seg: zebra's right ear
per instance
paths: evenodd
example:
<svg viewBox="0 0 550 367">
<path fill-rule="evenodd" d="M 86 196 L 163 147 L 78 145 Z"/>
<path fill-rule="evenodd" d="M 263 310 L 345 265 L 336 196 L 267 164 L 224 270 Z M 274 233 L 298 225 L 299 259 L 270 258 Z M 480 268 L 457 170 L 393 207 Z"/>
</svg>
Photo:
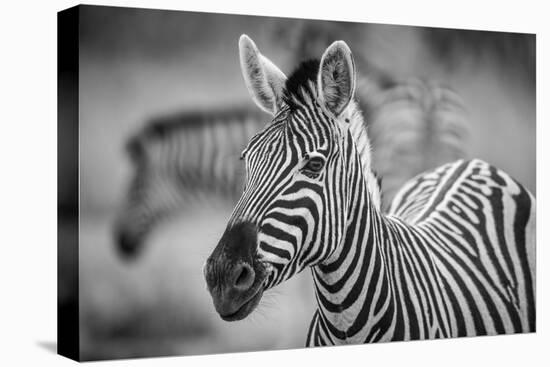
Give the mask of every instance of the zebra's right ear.
<svg viewBox="0 0 550 367">
<path fill-rule="evenodd" d="M 318 79 L 319 96 L 325 105 L 335 116 L 339 116 L 345 109 L 353 99 L 355 91 L 356 77 L 355 65 L 351 51 L 346 43 L 342 41 L 334 41 L 326 50 L 321 58 Z"/>
<path fill-rule="evenodd" d="M 268 59 L 261 54 L 253 41 L 248 36 L 243 34 L 239 40 L 239 50 L 241 69 L 247 89 L 255 102 L 261 109 L 273 115 L 277 113 L 281 105 L 284 86 L 287 78 L 283 72 Z"/>
</svg>

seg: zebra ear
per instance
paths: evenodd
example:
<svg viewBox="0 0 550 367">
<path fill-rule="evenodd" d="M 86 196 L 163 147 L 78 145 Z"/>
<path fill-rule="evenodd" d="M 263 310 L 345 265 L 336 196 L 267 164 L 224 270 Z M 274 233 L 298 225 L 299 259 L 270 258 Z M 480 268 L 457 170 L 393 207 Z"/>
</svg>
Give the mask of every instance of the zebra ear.
<svg viewBox="0 0 550 367">
<path fill-rule="evenodd" d="M 344 41 L 336 41 L 329 46 L 324 53 L 321 59 L 318 80 L 319 95 L 321 100 L 325 105 L 335 116 L 339 116 L 345 109 L 354 96 L 356 81 L 356 72 L 352 54 L 350 49 Z"/>
<path fill-rule="evenodd" d="M 248 36 L 243 34 L 239 40 L 239 50 L 241 69 L 247 89 L 255 102 L 261 109 L 273 115 L 276 114 L 281 105 L 284 86 L 287 78 L 283 72 L 268 59 L 261 54 L 253 41 Z"/>
</svg>

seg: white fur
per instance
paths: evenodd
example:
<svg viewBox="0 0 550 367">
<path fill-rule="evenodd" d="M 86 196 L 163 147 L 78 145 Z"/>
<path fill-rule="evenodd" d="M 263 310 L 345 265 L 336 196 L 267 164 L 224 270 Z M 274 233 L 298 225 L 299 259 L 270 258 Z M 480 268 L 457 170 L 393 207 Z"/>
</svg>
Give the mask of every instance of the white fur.
<svg viewBox="0 0 550 367">
<path fill-rule="evenodd" d="M 253 41 L 248 36 L 243 34 L 239 40 L 239 50 L 241 69 L 247 88 L 252 98 L 261 109 L 273 115 L 277 113 L 281 105 L 283 89 L 287 78 L 283 72 L 268 59 L 261 54 Z"/>
</svg>

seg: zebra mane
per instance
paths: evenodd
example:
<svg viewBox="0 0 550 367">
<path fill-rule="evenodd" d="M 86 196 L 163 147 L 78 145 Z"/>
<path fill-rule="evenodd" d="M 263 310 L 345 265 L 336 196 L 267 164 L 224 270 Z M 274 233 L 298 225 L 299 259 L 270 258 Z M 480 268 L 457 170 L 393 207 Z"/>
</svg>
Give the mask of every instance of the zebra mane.
<svg viewBox="0 0 550 367">
<path fill-rule="evenodd" d="M 286 81 L 284 90 L 283 91 L 283 100 L 289 107 L 292 111 L 297 106 L 297 102 L 304 104 L 307 104 L 307 99 L 316 95 L 316 91 L 311 90 L 310 84 L 316 85 L 317 78 L 320 64 L 320 59 L 311 59 L 301 63 L 295 71 L 290 75 Z"/>
<path fill-rule="evenodd" d="M 344 113 L 346 121 L 349 120 L 349 128 L 361 161 L 362 168 L 373 203 L 376 208 L 380 209 L 381 205 L 381 194 L 380 181 L 371 168 L 371 145 L 367 133 L 367 126 L 363 119 L 363 115 L 356 102 L 352 101 Z M 302 62 L 299 66 L 287 79 L 283 93 L 283 101 L 287 104 L 291 111 L 299 104 L 305 104 L 317 98 L 317 77 L 319 70 L 320 60 L 315 59 Z"/>
<path fill-rule="evenodd" d="M 349 122 L 349 130 L 355 143 L 357 151 L 361 161 L 362 170 L 367 182 L 367 187 L 371 195 L 372 203 L 377 209 L 381 209 L 381 192 L 380 179 L 376 174 L 372 168 L 371 144 L 367 132 L 367 126 L 363 118 L 363 115 L 356 102 L 352 101 L 345 112 L 348 116 Z"/>
</svg>

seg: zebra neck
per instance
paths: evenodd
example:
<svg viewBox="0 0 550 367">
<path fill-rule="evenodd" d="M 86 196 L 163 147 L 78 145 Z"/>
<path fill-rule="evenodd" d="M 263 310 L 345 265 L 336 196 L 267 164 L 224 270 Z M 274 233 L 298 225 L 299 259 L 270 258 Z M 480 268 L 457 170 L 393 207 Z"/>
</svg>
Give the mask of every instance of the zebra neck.
<svg viewBox="0 0 550 367">
<path fill-rule="evenodd" d="M 317 325 L 311 328 L 317 328 L 316 335 L 324 340 L 321 344 L 353 344 L 376 340 L 389 340 L 392 331 L 391 314 L 395 308 L 391 282 L 383 249 L 384 238 L 387 224 L 385 218 L 373 202 L 366 180 L 362 179 L 356 186 L 358 190 L 352 195 L 355 199 L 350 201 L 350 206 L 347 227 L 341 243 L 329 259 L 322 264 L 313 267 L 313 275 L 318 305 Z"/>
</svg>

